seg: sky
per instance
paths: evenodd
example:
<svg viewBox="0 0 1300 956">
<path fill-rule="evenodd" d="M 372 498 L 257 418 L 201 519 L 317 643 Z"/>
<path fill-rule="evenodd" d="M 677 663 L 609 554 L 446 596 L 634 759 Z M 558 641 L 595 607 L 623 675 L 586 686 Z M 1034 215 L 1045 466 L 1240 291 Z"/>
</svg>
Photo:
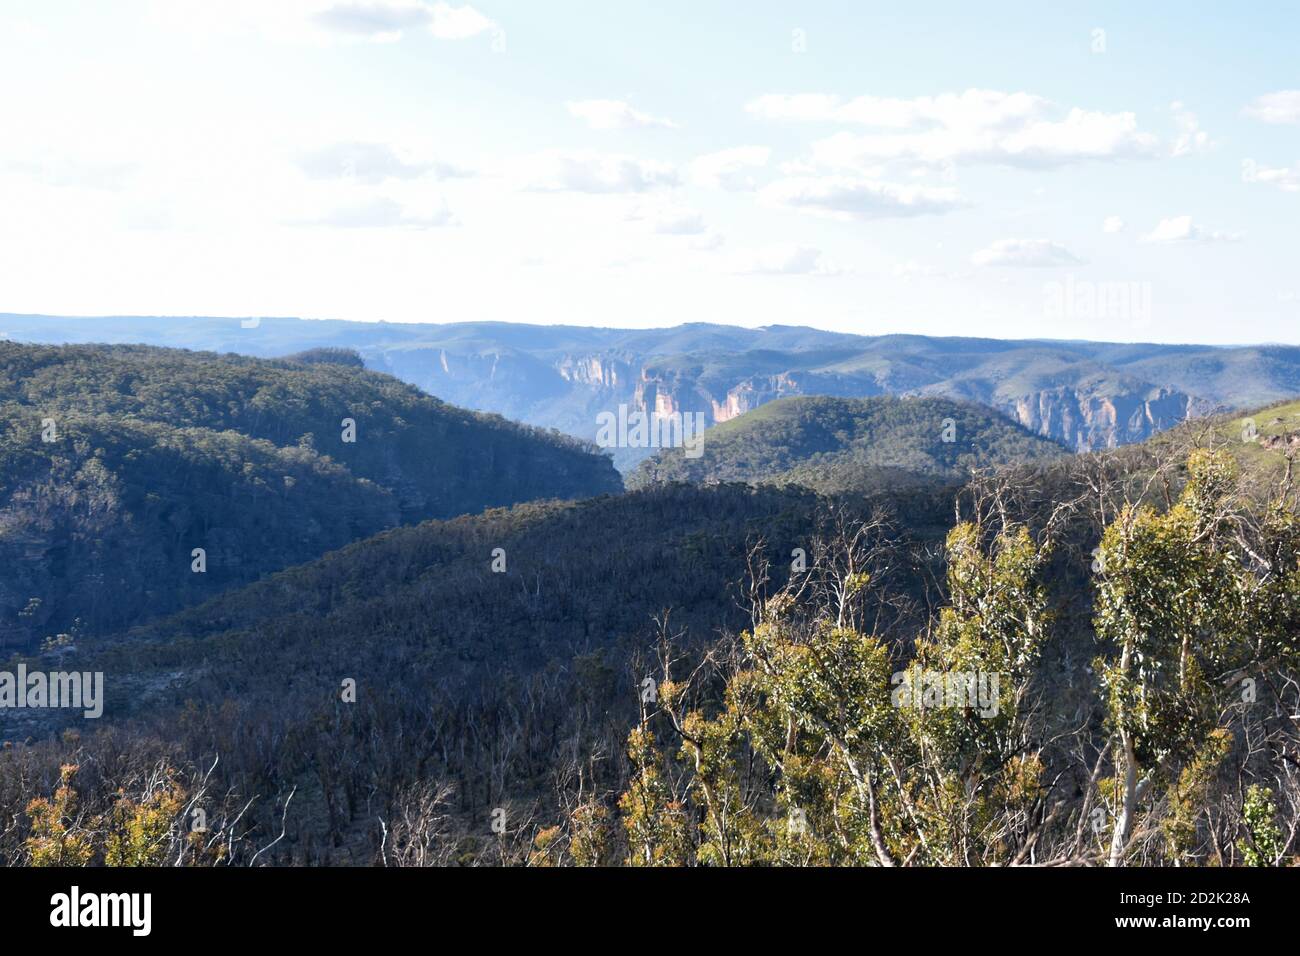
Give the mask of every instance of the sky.
<svg viewBox="0 0 1300 956">
<path fill-rule="evenodd" d="M 405 0 L 341 3 L 330 0 L 0 0 L 0 311 L 60 314 L 291 316 L 408 322 L 499 321 L 633 327 L 699 322 L 805 325 L 846 332 L 1210 343 L 1300 342 L 1300 5 L 1197 3 L 940 3 L 485 0 L 470 5 Z"/>
</svg>

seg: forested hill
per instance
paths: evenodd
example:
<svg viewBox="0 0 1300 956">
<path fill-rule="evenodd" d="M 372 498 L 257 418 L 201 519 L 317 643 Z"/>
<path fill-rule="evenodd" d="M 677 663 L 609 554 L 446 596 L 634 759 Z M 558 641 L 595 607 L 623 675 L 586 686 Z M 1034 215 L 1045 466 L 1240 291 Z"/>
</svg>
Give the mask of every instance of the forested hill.
<svg viewBox="0 0 1300 956">
<path fill-rule="evenodd" d="M 99 644 L 80 647 L 60 665 L 106 673 L 106 714 L 83 738 L 87 753 L 115 734 L 128 735 L 140 760 L 169 759 L 165 754 L 221 752 L 212 792 L 262 795 L 241 825 L 271 828 L 279 820 L 277 805 L 296 786 L 289 835 L 267 862 L 372 863 L 382 835 L 375 814 L 392 824 L 419 787 L 434 779 L 453 787 L 455 824 L 487 835 L 491 808 L 506 807 L 517 827 L 534 801 L 549 801 L 556 779 L 596 752 L 592 769 L 604 778 L 619 766 L 626 727 L 636 716 L 637 689 L 649 673 L 661 617 L 677 646 L 698 650 L 747 621 L 740 588 L 751 548 L 761 544 L 778 580 L 788 577 L 793 548 L 813 549 L 826 520 L 824 500 L 803 488 L 691 487 L 677 485 L 571 503 L 542 502 L 390 530 Z M 895 503 L 898 522 L 912 533 L 941 538 L 952 500 L 913 496 Z M 0 740 L 43 734 L 33 721 L 67 714 L 5 711 Z M 16 779 L 0 751 L 0 813 L 9 812 L 5 778 Z M 0 833 L 0 862 L 14 859 L 11 833 Z M 45 770 L 28 766 L 33 792 L 45 789 Z M 472 860 L 485 842 L 469 840 L 457 852 Z M 26 749 L 30 761 L 53 759 L 54 750 Z M 916 578 L 898 571 L 900 586 Z"/>
<path fill-rule="evenodd" d="M 702 453 L 692 459 L 685 448 L 666 449 L 643 463 L 628 481 L 633 488 L 657 481 L 713 482 L 730 481 L 800 484 L 825 492 L 849 490 L 863 491 L 926 479 L 963 480 L 974 468 L 1047 460 L 1067 454 L 1060 445 L 1032 433 L 985 407 L 942 399 L 904 399 L 884 396 L 860 399 L 801 397 L 776 400 L 704 432 Z"/>
<path fill-rule="evenodd" d="M 308 355 L 277 361 L 138 346 L 30 346 L 0 341 L 0 602 L 0 643 L 16 647 L 64 632 L 75 638 L 180 607 L 392 526 L 542 498 L 576 498 L 621 490 L 621 481 L 607 458 L 575 440 L 445 404 L 387 375 L 365 371 L 349 353 Z"/>
</svg>

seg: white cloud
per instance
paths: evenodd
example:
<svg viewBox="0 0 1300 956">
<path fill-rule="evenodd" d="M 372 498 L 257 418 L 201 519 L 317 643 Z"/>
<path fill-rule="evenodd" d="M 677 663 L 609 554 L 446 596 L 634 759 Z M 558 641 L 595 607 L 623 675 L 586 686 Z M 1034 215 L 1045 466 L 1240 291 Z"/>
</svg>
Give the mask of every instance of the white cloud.
<svg viewBox="0 0 1300 956">
<path fill-rule="evenodd" d="M 373 3 L 350 3 L 333 5 L 316 13 L 313 18 L 314 22 L 327 30 L 379 42 L 384 42 L 399 39 L 406 28 L 427 24 L 431 15 L 429 10 L 423 3 L 377 2 Z"/>
<path fill-rule="evenodd" d="M 306 226 L 328 226 L 344 228 L 408 228 L 421 229 L 457 225 L 457 220 L 443 204 L 418 214 L 411 214 L 399 203 L 387 197 L 377 197 L 336 207 L 322 217 L 295 223 Z"/>
<path fill-rule="evenodd" d="M 588 193 L 636 193 L 678 184 L 678 172 L 670 164 L 623 155 L 576 151 L 549 150 L 520 159 L 513 164 L 515 177 L 523 188 L 538 191 L 566 191 Z"/>
<path fill-rule="evenodd" d="M 373 2 L 356 2 L 333 4 L 317 11 L 310 17 L 313 22 L 327 31 L 375 42 L 390 42 L 400 39 L 409 28 L 424 28 L 440 39 L 465 39 L 496 28 L 496 23 L 469 5 L 456 7 L 444 2 L 430 4 L 413 0 L 373 0 Z"/>
<path fill-rule="evenodd" d="M 319 179 L 347 179 L 364 183 L 375 184 L 391 179 L 410 180 L 430 173 L 442 179 L 467 176 L 469 171 L 455 165 L 441 162 L 407 160 L 386 144 L 363 142 L 343 142 L 301 152 L 297 158 L 297 164 L 309 177 Z"/>
<path fill-rule="evenodd" d="M 1125 221 L 1120 216 L 1107 216 L 1103 223 L 1103 232 L 1110 234 L 1115 234 L 1123 232 L 1126 227 Z"/>
<path fill-rule="evenodd" d="M 952 93 L 906 99 L 863 96 L 846 101 L 837 96 L 816 94 L 762 96 L 747 104 L 746 110 L 759 118 L 771 120 L 829 122 L 895 129 L 905 129 L 928 125 L 946 127 L 987 128 L 1007 128 L 1046 114 L 1051 108 L 1050 101 L 1024 92 L 1009 94 L 996 91 L 971 89 L 959 94 Z"/>
<path fill-rule="evenodd" d="M 67 156 L 48 155 L 40 159 L 14 159 L 0 162 L 0 170 L 30 177 L 48 186 L 59 187 L 73 187 L 109 191 L 118 191 L 128 187 L 139 171 L 139 165 L 133 161 L 116 161 L 75 158 Z"/>
<path fill-rule="evenodd" d="M 1252 160 L 1245 160 L 1243 164 L 1243 181 L 1250 183 L 1256 182 L 1273 186 L 1285 192 L 1300 192 L 1300 162 L 1292 167 L 1266 167 L 1260 166 Z"/>
<path fill-rule="evenodd" d="M 826 177 L 793 177 L 771 183 L 760 191 L 760 198 L 766 203 L 837 218 L 865 220 L 947 213 L 968 204 L 951 188 L 893 184 L 851 177 L 830 176 Z"/>
<path fill-rule="evenodd" d="M 740 189 L 752 189 L 756 185 L 750 171 L 754 169 L 765 167 L 769 160 L 771 151 L 768 146 L 739 146 L 700 156 L 689 165 L 691 180 L 699 185 L 711 188 Z"/>
<path fill-rule="evenodd" d="M 856 136 L 841 133 L 813 145 L 814 157 L 832 166 L 856 166 L 884 161 L 903 161 L 930 166 L 965 164 L 999 164 L 1030 168 L 1050 168 L 1088 160 L 1099 160 L 1152 155 L 1156 139 L 1137 130 L 1134 114 L 1106 114 L 1073 110 L 1063 121 L 1033 123 L 1013 132 L 982 130 L 941 130 L 901 136 Z"/>
<path fill-rule="evenodd" d="M 894 276 L 908 282 L 918 279 L 951 278 L 952 275 L 934 266 L 915 259 L 911 259 L 900 263 L 894 267 L 893 272 Z"/>
<path fill-rule="evenodd" d="M 1178 157 L 1202 152 L 1214 145 L 1207 132 L 1201 129 L 1197 116 L 1182 103 L 1175 100 L 1170 107 L 1179 132 L 1171 150 L 1171 156 Z"/>
<path fill-rule="evenodd" d="M 628 215 L 629 220 L 647 222 L 655 233 L 667 235 L 687 235 L 698 236 L 706 231 L 702 214 L 694 208 L 680 205 L 662 205 L 650 207 L 636 207 Z"/>
<path fill-rule="evenodd" d="M 1284 90 L 1260 96 L 1245 108 L 1246 114 L 1258 120 L 1272 124 L 1300 124 L 1300 90 Z"/>
<path fill-rule="evenodd" d="M 725 243 L 725 236 L 721 233 L 713 230 L 709 230 L 690 241 L 691 248 L 702 251 L 709 251 L 717 249 Z"/>
<path fill-rule="evenodd" d="M 1194 223 L 1190 215 L 1162 219 L 1151 232 L 1144 236 L 1142 241 L 1150 243 L 1235 241 L 1241 238 L 1240 233 L 1229 233 L 1209 229 Z"/>
<path fill-rule="evenodd" d="M 778 244 L 740 254 L 735 261 L 734 271 L 746 275 L 780 275 L 833 276 L 842 274 L 842 270 L 826 260 L 820 249 L 794 244 Z"/>
<path fill-rule="evenodd" d="M 813 159 L 826 167 L 864 169 L 883 163 L 905 163 L 930 167 L 945 167 L 957 164 L 998 164 L 1035 168 L 1050 168 L 1083 161 L 1151 157 L 1158 153 L 1159 139 L 1139 129 L 1133 112 L 1106 113 L 1075 108 L 1066 111 L 1044 98 L 1025 93 L 971 90 L 908 100 L 867 97 L 846 101 L 823 95 L 765 96 L 748 103 L 747 110 L 760 118 L 803 121 L 813 120 L 873 127 L 877 132 L 862 134 L 841 132 L 813 144 Z"/>
<path fill-rule="evenodd" d="M 172 31 L 185 31 L 210 39 L 215 35 L 257 35 L 280 43 L 321 45 L 341 41 L 391 43 L 417 32 L 426 32 L 440 39 L 463 39 L 500 29 L 496 23 L 472 6 L 422 0 L 283 0 L 219 0 L 152 0 L 146 8 L 146 23 Z"/>
<path fill-rule="evenodd" d="M 1134 113 L 1105 113 L 1073 109 L 1062 121 L 1033 123 L 1001 140 L 996 147 L 998 159 L 1006 164 L 1051 167 L 1082 161 L 1127 158 L 1140 158 L 1153 155 L 1157 140 L 1153 135 L 1139 132 Z"/>
<path fill-rule="evenodd" d="M 703 219 L 700 213 L 694 210 L 682 210 L 675 213 L 671 213 L 658 217 L 654 221 L 654 229 L 657 233 L 671 235 L 701 235 L 705 230 Z"/>
<path fill-rule="evenodd" d="M 936 167 L 966 164 L 998 164 L 1029 168 L 1051 168 L 1086 161 L 1154 156 L 1157 144 L 1155 137 L 1137 130 L 1135 117 L 1132 113 L 1110 114 L 1072 110 L 1063 120 L 1032 123 L 1014 131 L 975 129 L 941 129 L 909 134 L 862 135 L 839 133 L 813 144 L 813 159 L 824 165 L 839 168 L 863 168 L 887 162 L 900 162 Z"/>
<path fill-rule="evenodd" d="M 429 28 L 435 37 L 442 39 L 466 39 L 497 28 L 495 22 L 469 5 L 455 7 L 447 3 L 439 2 L 432 5 L 432 16 Z"/>
<path fill-rule="evenodd" d="M 1044 239 L 1005 239 L 994 242 L 986 248 L 973 254 L 971 260 L 974 265 L 992 267 L 1055 267 L 1077 264 L 1082 261 L 1058 243 Z"/>
<path fill-rule="evenodd" d="M 619 130 L 645 128 L 676 128 L 676 124 L 667 119 L 654 116 L 638 111 L 625 101 L 602 99 L 570 101 L 565 104 L 570 114 L 585 121 L 590 128 L 598 130 Z"/>
</svg>

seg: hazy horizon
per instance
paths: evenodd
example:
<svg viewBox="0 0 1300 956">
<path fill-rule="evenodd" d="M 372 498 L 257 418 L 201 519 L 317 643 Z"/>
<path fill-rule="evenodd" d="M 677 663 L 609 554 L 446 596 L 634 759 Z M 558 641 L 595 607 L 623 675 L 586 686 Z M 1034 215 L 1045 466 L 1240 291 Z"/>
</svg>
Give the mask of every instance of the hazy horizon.
<svg viewBox="0 0 1300 956">
<path fill-rule="evenodd" d="M 751 325 L 713 320 L 686 320 L 672 324 L 637 326 L 593 323 L 589 324 L 531 321 L 524 319 L 457 319 L 442 321 L 426 319 L 394 320 L 302 315 L 252 315 L 107 313 L 64 314 L 0 311 L 0 317 L 17 316 L 34 319 L 71 320 L 132 319 L 220 320 L 241 321 L 253 318 L 268 321 L 340 322 L 369 324 L 416 325 L 443 327 L 462 325 L 519 325 L 540 328 L 654 332 L 698 325 L 737 328 L 753 331 L 782 328 L 874 338 L 912 336 L 939 339 L 977 339 L 1012 342 L 1077 343 L 1206 347 L 1218 348 L 1300 347 L 1300 341 L 1254 340 L 1211 342 L 1172 338 L 1167 340 L 1145 339 L 1037 336 L 1014 336 L 949 333 L 937 334 L 886 328 L 880 331 L 863 332 L 825 327 L 809 322 L 771 322 Z M 0 340 L 5 337 L 5 330 L 0 329 Z"/>
</svg>

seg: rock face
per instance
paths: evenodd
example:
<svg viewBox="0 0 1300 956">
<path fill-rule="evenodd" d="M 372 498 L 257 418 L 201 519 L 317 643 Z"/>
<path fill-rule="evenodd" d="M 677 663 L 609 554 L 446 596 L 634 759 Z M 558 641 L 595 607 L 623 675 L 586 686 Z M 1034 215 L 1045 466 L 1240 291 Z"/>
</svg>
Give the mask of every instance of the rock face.
<svg viewBox="0 0 1300 956">
<path fill-rule="evenodd" d="M 995 375 L 945 378 L 943 367 L 919 370 L 905 362 L 890 361 L 859 370 L 799 367 L 806 358 L 796 351 L 784 356 L 790 367 L 774 371 L 756 371 L 753 366 L 771 364 L 770 353 L 747 363 L 745 354 L 725 357 L 725 369 L 709 367 L 716 356 L 674 357 L 672 361 L 618 354 L 563 354 L 548 362 L 527 355 L 498 353 L 450 356 L 442 350 L 432 362 L 416 362 L 411 351 L 388 359 L 385 369 L 453 403 L 489 410 L 588 439 L 595 437 L 598 413 L 626 404 L 630 410 L 663 415 L 702 413 L 710 426 L 731 420 L 778 398 L 815 395 L 857 398 L 886 394 L 938 396 L 979 402 L 997 410 L 1034 432 L 1080 451 L 1139 442 L 1178 423 L 1230 407 L 1231 403 L 1163 383 L 1096 376 L 1095 365 L 1080 373 L 1079 381 L 1020 391 L 1015 384 Z M 618 467 L 627 468 L 645 456 L 632 449 L 612 450 Z"/>
<path fill-rule="evenodd" d="M 1199 417 L 1217 410 L 1216 404 L 1179 391 L 1163 388 L 1149 389 L 1143 392 L 1087 393 L 1069 386 L 1035 392 L 998 406 L 1007 415 L 1031 430 L 1081 451 L 1112 447 L 1142 441 L 1189 418 Z"/>
<path fill-rule="evenodd" d="M 773 400 L 788 397 L 819 395 L 839 397 L 867 397 L 887 393 L 868 378 L 803 371 L 788 371 L 772 374 L 750 375 L 723 389 L 715 390 L 697 380 L 663 376 L 655 368 L 642 368 L 631 403 L 639 410 L 669 413 L 703 412 L 709 425 L 731 420 Z"/>
<path fill-rule="evenodd" d="M 578 386 L 585 386 L 589 388 L 615 390 L 631 379 L 634 373 L 628 362 L 619 359 L 596 355 L 583 355 L 579 356 L 566 356 L 556 363 L 556 370 L 564 380 Z"/>
<path fill-rule="evenodd" d="M 786 397 L 822 394 L 844 397 L 860 396 L 864 394 L 863 384 L 839 377 L 797 372 L 784 372 L 773 375 L 752 376 L 729 389 L 721 402 L 712 401 L 715 422 L 727 421 L 771 401 Z"/>
<path fill-rule="evenodd" d="M 722 401 L 710 400 L 714 422 L 723 422 L 739 416 L 767 402 L 784 397 L 809 394 L 797 375 L 790 373 L 781 373 L 776 375 L 762 376 L 753 376 L 729 389 Z"/>
</svg>

